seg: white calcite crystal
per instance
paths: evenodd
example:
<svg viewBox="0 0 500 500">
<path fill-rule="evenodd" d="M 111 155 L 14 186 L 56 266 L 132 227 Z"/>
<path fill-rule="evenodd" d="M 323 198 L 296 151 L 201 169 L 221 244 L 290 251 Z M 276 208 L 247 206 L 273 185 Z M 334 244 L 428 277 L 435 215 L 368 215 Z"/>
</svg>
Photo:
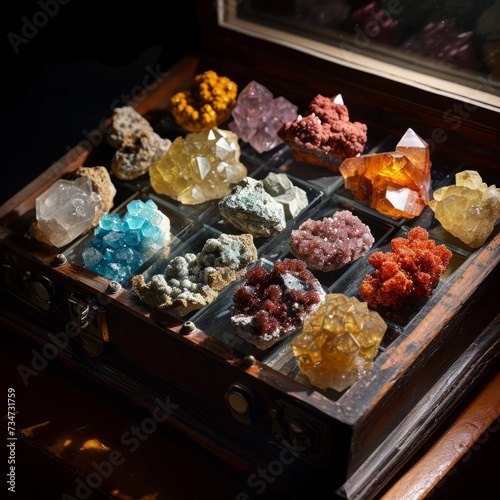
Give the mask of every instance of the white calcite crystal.
<svg viewBox="0 0 500 500">
<path fill-rule="evenodd" d="M 272 196 L 274 200 L 283 206 L 285 213 L 286 220 L 290 220 L 296 217 L 308 204 L 308 200 L 307 193 L 302 189 L 294 185 L 287 175 L 283 173 L 270 172 L 262 181 L 265 191 Z"/>
<path fill-rule="evenodd" d="M 31 229 L 33 236 L 40 241 L 58 248 L 63 247 L 91 228 L 96 213 L 101 205 L 101 198 L 92 188 L 92 180 L 88 177 L 80 177 L 75 180 L 68 180 L 60 179 L 36 199 L 36 222 Z"/>
</svg>

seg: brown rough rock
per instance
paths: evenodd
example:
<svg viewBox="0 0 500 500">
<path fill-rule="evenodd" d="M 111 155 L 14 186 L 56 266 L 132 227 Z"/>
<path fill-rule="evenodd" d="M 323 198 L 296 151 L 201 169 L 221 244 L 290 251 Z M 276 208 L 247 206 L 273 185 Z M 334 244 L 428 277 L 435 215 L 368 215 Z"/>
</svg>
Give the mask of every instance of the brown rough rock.
<svg viewBox="0 0 500 500">
<path fill-rule="evenodd" d="M 117 191 L 110 177 L 108 170 L 103 166 L 86 167 L 80 166 L 75 172 L 76 175 L 80 177 L 89 177 L 92 183 L 92 188 L 101 198 L 101 206 L 96 212 L 91 227 L 95 227 L 98 225 L 100 218 L 110 212 L 114 205 L 114 198 Z"/>
<path fill-rule="evenodd" d="M 114 174 L 121 180 L 133 180 L 148 172 L 149 167 L 161 160 L 171 146 L 171 140 L 162 138 L 154 132 L 147 130 L 140 130 L 127 137 L 125 137 L 120 146 L 114 153 L 111 164 L 111 168 Z"/>
<path fill-rule="evenodd" d="M 124 107 L 115 108 L 111 117 L 111 130 L 106 137 L 109 144 L 116 149 L 120 147 L 124 139 L 137 133 L 145 130 L 153 133 L 153 128 L 147 120 L 131 106 L 122 106 Z"/>
</svg>

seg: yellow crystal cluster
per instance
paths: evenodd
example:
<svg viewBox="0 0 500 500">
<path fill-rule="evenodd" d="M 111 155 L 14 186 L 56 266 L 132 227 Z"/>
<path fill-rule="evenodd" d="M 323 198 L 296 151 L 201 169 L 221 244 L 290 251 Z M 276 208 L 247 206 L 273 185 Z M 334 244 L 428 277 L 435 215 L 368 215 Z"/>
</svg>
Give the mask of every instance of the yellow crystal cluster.
<svg viewBox="0 0 500 500">
<path fill-rule="evenodd" d="M 237 84 L 227 77 L 218 75 L 215 71 L 209 70 L 196 76 L 193 86 L 188 90 L 176 93 L 170 100 L 170 110 L 177 124 L 189 132 L 201 132 L 220 125 L 225 121 L 230 118 L 232 110 L 236 104 L 238 88 Z"/>
<path fill-rule="evenodd" d="M 444 229 L 472 248 L 478 248 L 483 244 L 492 232 L 496 221 L 500 216 L 500 189 L 493 185 L 488 186 L 482 179 L 478 172 L 473 170 L 467 170 L 455 174 L 456 184 L 440 188 L 435 191 L 429 205 L 434 212 L 436 219 L 440 222 Z"/>
<path fill-rule="evenodd" d="M 370 368 L 387 328 L 386 324 L 379 314 L 368 309 L 367 303 L 361 302 L 355 297 L 348 297 L 342 294 L 327 294 L 324 300 L 317 309 L 305 318 L 302 333 L 291 341 L 291 346 L 301 371 L 307 375 L 311 384 L 321 389 L 332 388 L 339 392 L 345 389 L 361 378 L 365 371 Z"/>
<path fill-rule="evenodd" d="M 204 132 L 187 134 L 185 138 L 181 136 L 176 138 L 163 158 L 149 169 L 151 185 L 156 193 L 165 195 L 184 204 L 197 205 L 209 200 L 220 199 L 230 194 L 234 186 L 247 176 L 248 170 L 240 161 L 240 148 L 237 136 L 233 132 L 216 128 Z"/>
</svg>

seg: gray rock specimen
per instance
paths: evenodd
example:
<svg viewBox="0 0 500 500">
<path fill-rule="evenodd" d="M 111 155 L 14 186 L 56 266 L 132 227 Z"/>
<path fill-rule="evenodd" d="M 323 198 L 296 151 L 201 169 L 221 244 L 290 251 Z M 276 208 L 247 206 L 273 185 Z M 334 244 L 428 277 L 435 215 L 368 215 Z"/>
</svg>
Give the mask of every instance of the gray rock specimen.
<svg viewBox="0 0 500 500">
<path fill-rule="evenodd" d="M 206 241 L 201 252 L 197 254 L 188 253 L 183 256 L 174 257 L 167 266 L 163 274 L 154 275 L 149 282 L 145 281 L 144 275 L 140 274 L 132 278 L 133 290 L 143 302 L 149 304 L 162 311 L 168 311 L 183 316 L 213 302 L 223 288 L 244 276 L 247 266 L 257 260 L 257 250 L 253 242 L 253 238 L 251 234 L 235 235 L 222 234 L 217 238 L 211 238 Z"/>
<path fill-rule="evenodd" d="M 272 196 L 266 192 L 263 182 L 254 179 L 250 177 L 246 177 L 234 187 L 231 193 L 220 200 L 218 206 L 221 213 L 224 219 L 238 229 L 255 237 L 268 237 L 276 235 L 285 229 L 286 225 L 285 211 L 282 205 L 274 200 Z"/>
</svg>

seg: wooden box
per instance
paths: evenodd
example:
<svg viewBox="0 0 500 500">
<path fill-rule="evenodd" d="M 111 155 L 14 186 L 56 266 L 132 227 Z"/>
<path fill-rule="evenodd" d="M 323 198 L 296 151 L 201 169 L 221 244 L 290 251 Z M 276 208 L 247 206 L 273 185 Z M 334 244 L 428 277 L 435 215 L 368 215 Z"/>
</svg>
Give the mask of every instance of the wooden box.
<svg viewBox="0 0 500 500">
<path fill-rule="evenodd" d="M 316 481 L 322 492 L 353 498 L 372 498 L 418 449 L 457 404 L 498 359 L 500 322 L 498 300 L 500 241 L 498 225 L 483 246 L 472 250 L 442 230 L 428 206 L 418 218 L 397 220 L 383 216 L 352 197 L 338 173 L 297 162 L 285 144 L 261 155 L 242 143 L 242 160 L 255 176 L 269 171 L 285 173 L 308 192 L 309 206 L 286 230 L 258 247 L 259 259 L 270 262 L 288 257 L 289 232 L 307 218 L 320 218 L 339 208 L 351 209 L 372 227 L 376 238 L 374 249 L 385 249 L 394 237 L 406 234 L 415 225 L 427 228 L 431 237 L 453 251 L 452 263 L 434 293 L 398 323 L 388 319 L 389 328 L 372 368 L 355 384 L 341 393 L 314 388 L 299 371 L 288 340 L 264 352 L 235 339 L 227 322 L 234 285 L 223 291 L 214 303 L 184 317 L 158 311 L 140 302 L 128 283 L 113 289 L 107 279 L 83 268 L 79 255 L 88 235 L 59 250 L 30 238 L 28 229 L 35 216 L 35 199 L 58 179 L 69 178 L 79 166 L 110 165 L 113 150 L 102 138 L 103 128 L 96 128 L 93 141 L 78 145 L 0 208 L 1 312 L 2 325 L 40 344 L 42 357 L 56 355 L 79 373 L 123 394 L 140 405 L 167 415 L 171 423 L 238 469 L 253 471 L 264 469 L 273 477 L 268 487 L 300 498 L 311 481 Z M 181 133 L 168 111 L 171 95 L 190 86 L 195 76 L 209 68 L 234 80 L 240 89 L 254 79 L 303 108 L 316 94 L 343 95 L 353 117 L 369 125 L 367 152 L 390 151 L 409 126 L 432 143 L 432 190 L 453 182 L 455 172 L 467 169 L 478 170 L 488 185 L 498 182 L 500 142 L 498 107 L 457 101 L 456 97 L 415 87 L 327 60 L 282 44 L 223 27 L 213 5 L 199 1 L 200 50 L 177 63 L 144 99 L 130 102 L 164 136 L 173 140 Z M 114 179 L 117 193 L 113 210 L 121 214 L 129 200 L 153 198 L 172 221 L 173 244 L 168 259 L 188 251 L 197 252 L 205 239 L 223 232 L 215 201 L 192 207 L 175 203 L 153 192 L 146 176 L 131 182 Z M 371 269 L 365 257 L 338 272 L 321 274 L 320 280 L 326 291 L 356 295 L 359 282 Z M 461 115 L 459 127 L 448 110 L 470 109 Z M 147 265 L 158 269 L 167 261 L 154 261 Z M 254 478 L 255 492 L 263 479 Z"/>
</svg>

